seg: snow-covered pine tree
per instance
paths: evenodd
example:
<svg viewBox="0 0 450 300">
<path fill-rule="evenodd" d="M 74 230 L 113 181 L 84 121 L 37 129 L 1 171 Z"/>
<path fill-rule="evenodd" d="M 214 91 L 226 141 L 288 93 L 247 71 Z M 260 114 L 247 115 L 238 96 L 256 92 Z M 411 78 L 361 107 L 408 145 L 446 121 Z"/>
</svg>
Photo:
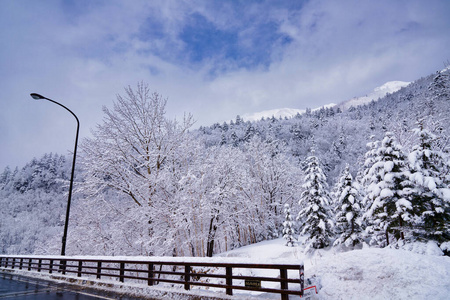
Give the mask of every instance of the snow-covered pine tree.
<svg viewBox="0 0 450 300">
<path fill-rule="evenodd" d="M 339 235 L 338 239 L 334 242 L 334 245 L 344 244 L 346 246 L 354 246 L 363 241 L 361 235 L 362 231 L 359 218 L 361 213 L 361 199 L 358 187 L 354 181 L 349 169 L 349 165 L 347 164 L 336 186 L 337 193 L 335 194 L 336 212 L 335 220 L 336 224 L 335 230 Z"/>
<path fill-rule="evenodd" d="M 443 70 L 436 73 L 438 74 L 434 77 L 434 78 L 429 87 L 429 91 L 431 92 L 433 100 L 437 100 L 442 99 L 447 100 L 450 96 L 450 69 L 448 68 L 447 68 Z"/>
<path fill-rule="evenodd" d="M 314 154 L 314 150 L 312 150 L 312 154 L 306 159 L 307 165 L 305 181 L 302 187 L 304 191 L 299 202 L 300 207 L 303 207 L 298 214 L 297 220 L 302 222 L 301 229 L 302 227 L 301 234 L 308 234 L 306 250 L 313 248 L 318 249 L 326 247 L 330 244 L 330 239 L 332 236 L 332 231 L 330 221 L 329 204 L 330 200 L 328 192 L 328 186 L 326 181 L 326 177 L 320 166 L 317 158 Z"/>
<path fill-rule="evenodd" d="M 450 71 L 447 67 L 446 69 L 437 72 L 437 75 L 433 79 L 433 80 L 428 87 L 429 96 L 424 99 L 423 105 L 422 109 L 425 115 L 432 116 L 439 115 L 441 112 L 437 106 L 440 101 L 444 100 L 448 100 L 450 96 Z"/>
<path fill-rule="evenodd" d="M 370 224 L 369 229 L 373 229 L 372 243 L 382 246 L 389 245 L 389 233 L 393 234 L 397 240 L 404 239 L 404 231 L 411 221 L 412 211 L 412 206 L 410 199 L 412 192 L 406 156 L 404 154 L 400 146 L 391 132 L 386 132 L 385 136 L 377 150 L 377 154 L 376 161 L 369 170 L 367 176 L 370 177 L 370 184 L 367 188 L 367 197 L 374 200 L 369 210 L 364 214 L 364 218 L 368 220 Z"/>
<path fill-rule="evenodd" d="M 284 209 L 285 216 L 285 220 L 283 223 L 283 237 L 286 241 L 286 246 L 294 247 L 295 239 L 294 237 L 295 231 L 293 227 L 295 223 L 292 219 L 290 205 L 286 203 Z"/>
<path fill-rule="evenodd" d="M 377 151 L 379 143 L 380 142 L 374 139 L 376 138 L 372 135 L 370 138 L 370 142 L 365 145 L 368 149 L 365 155 L 364 169 L 361 182 L 364 190 L 368 190 L 369 186 L 377 183 L 380 179 L 369 174 L 370 171 L 373 166 L 379 159 L 377 155 Z M 366 194 L 363 199 L 363 211 L 368 211 L 372 205 L 374 201 L 373 194 Z"/>
<path fill-rule="evenodd" d="M 446 167 L 446 162 L 441 152 L 432 148 L 433 140 L 437 137 L 425 128 L 423 118 L 417 122 L 418 127 L 413 131 L 418 137 L 418 143 L 408 157 L 410 162 L 411 174 L 410 178 L 414 185 L 414 197 L 413 205 L 417 223 L 414 232 L 420 238 L 435 240 L 439 243 L 450 241 L 450 191 L 443 178 L 443 171 Z"/>
</svg>

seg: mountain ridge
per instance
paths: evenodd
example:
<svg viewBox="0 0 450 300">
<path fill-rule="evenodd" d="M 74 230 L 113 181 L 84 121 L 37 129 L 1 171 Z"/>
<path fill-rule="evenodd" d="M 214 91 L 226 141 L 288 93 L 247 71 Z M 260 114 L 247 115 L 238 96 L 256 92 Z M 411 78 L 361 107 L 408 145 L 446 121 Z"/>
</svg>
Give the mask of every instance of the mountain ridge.
<svg viewBox="0 0 450 300">
<path fill-rule="evenodd" d="M 398 81 L 389 81 L 384 84 L 380 86 L 375 88 L 369 93 L 364 96 L 356 97 L 343 101 L 338 104 L 332 103 L 325 105 L 312 109 L 312 111 L 320 110 L 322 108 L 329 108 L 336 107 L 342 110 L 346 110 L 353 106 L 354 107 L 370 103 L 372 101 L 376 101 L 381 98 L 385 97 L 387 94 L 391 94 L 399 90 L 404 87 L 408 86 L 412 82 Z M 278 118 L 282 118 L 286 117 L 289 118 L 293 117 L 298 114 L 304 114 L 307 109 L 285 108 L 279 108 L 277 109 L 267 110 L 259 112 L 251 113 L 247 113 L 241 116 L 243 120 L 252 122 L 260 120 L 263 118 L 269 118 L 273 117 Z"/>
<path fill-rule="evenodd" d="M 384 84 L 380 86 L 375 88 L 368 94 L 364 96 L 356 97 L 350 99 L 342 102 L 336 106 L 344 110 L 348 109 L 353 106 L 354 107 L 370 103 L 372 101 L 376 101 L 379 99 L 384 98 L 387 94 L 391 94 L 409 85 L 412 82 L 396 81 L 389 81 Z"/>
</svg>

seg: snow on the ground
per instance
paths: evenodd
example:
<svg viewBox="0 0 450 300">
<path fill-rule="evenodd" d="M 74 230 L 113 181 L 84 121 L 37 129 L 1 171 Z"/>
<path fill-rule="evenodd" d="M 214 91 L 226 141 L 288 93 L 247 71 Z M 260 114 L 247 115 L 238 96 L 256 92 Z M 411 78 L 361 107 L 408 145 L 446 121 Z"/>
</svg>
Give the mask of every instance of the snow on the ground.
<svg viewBox="0 0 450 300">
<path fill-rule="evenodd" d="M 365 247 L 362 249 L 343 252 L 334 248 L 327 250 L 319 250 L 312 254 L 304 255 L 302 246 L 294 247 L 284 246 L 285 241 L 281 239 L 271 240 L 233 250 L 219 255 L 227 257 L 239 257 L 257 259 L 283 260 L 290 259 L 294 262 L 305 261 L 305 278 L 313 278 L 319 287 L 318 299 L 450 299 L 450 257 L 439 255 L 443 253 L 435 250 L 437 246 L 431 244 L 409 248 L 416 252 L 386 248 L 382 249 Z"/>
</svg>

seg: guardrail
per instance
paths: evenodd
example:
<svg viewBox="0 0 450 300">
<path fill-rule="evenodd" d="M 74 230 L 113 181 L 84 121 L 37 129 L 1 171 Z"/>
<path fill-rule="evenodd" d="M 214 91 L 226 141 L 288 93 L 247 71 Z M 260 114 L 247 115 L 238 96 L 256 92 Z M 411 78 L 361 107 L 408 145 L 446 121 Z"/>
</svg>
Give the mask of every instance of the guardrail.
<svg viewBox="0 0 450 300">
<path fill-rule="evenodd" d="M 290 295 L 296 295 L 303 296 L 304 286 L 304 266 L 297 264 L 257 264 L 247 263 L 209 262 L 194 260 L 176 258 L 172 261 L 159 258 L 147 258 L 143 260 L 82 258 L 65 256 L 61 257 L 15 256 L 0 255 L 0 268 L 6 268 L 40 272 L 46 271 L 50 274 L 57 272 L 63 275 L 74 274 L 78 277 L 94 277 L 98 279 L 105 277 L 115 278 L 123 283 L 125 279 L 140 282 L 144 281 L 147 285 L 152 286 L 161 283 L 179 284 L 184 286 L 184 290 L 190 290 L 192 286 L 208 287 L 224 289 L 227 295 L 233 295 L 233 290 L 245 290 L 280 294 L 282 300 L 287 300 Z M 263 272 L 273 274 L 261 276 L 242 275 L 248 273 L 250 269 L 279 270 L 274 272 Z"/>
</svg>

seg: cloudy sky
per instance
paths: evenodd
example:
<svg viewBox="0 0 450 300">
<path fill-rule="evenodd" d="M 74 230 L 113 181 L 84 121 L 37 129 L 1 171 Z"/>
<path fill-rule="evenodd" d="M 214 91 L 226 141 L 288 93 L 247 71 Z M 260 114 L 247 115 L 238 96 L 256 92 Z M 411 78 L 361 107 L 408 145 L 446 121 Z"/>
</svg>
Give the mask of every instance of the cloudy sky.
<svg viewBox="0 0 450 300">
<path fill-rule="evenodd" d="M 189 1 L 153 0 L 149 1 L 89 0 L 0 0 L 0 171 L 7 166 L 22 166 L 33 158 L 52 152 L 68 154 L 73 148 L 76 125 L 74 118 L 60 107 L 46 100 L 36 101 L 28 95 L 34 91 L 64 104 L 77 114 L 81 123 L 80 139 L 89 137 L 91 129 L 103 119 L 102 106 L 111 107 L 117 94 L 123 94 L 124 87 L 144 81 L 155 91 L 168 98 L 167 116 L 181 118 L 184 112 L 191 112 L 197 121 L 195 126 L 206 125 L 231 119 L 238 115 L 277 108 L 312 108 L 366 94 L 374 88 L 390 80 L 412 81 L 443 68 L 443 62 L 450 59 L 450 1 L 415 0 L 337 1 L 221 1 L 195 0 Z"/>
</svg>

